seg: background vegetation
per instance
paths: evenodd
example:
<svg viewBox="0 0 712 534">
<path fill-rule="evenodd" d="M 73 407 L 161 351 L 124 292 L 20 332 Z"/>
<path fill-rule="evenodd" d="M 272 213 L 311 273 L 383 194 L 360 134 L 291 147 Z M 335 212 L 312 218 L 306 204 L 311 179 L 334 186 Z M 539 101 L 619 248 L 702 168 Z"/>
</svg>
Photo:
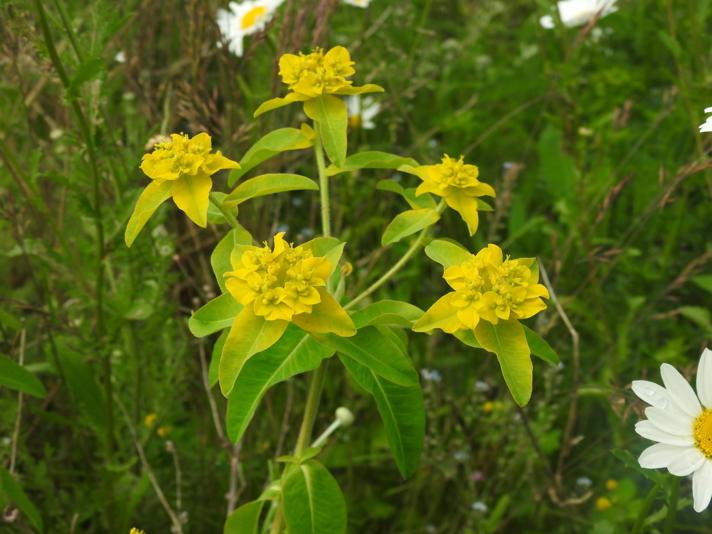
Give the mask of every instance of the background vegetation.
<svg viewBox="0 0 712 534">
<path fill-rule="evenodd" d="M 710 137 L 696 131 L 712 98 L 712 1 L 620 0 L 619 11 L 586 28 L 543 30 L 538 19 L 554 7 L 547 0 L 375 0 L 365 11 L 328 0 L 287 1 L 265 34 L 247 40 L 245 57 L 237 59 L 224 48 L 214 19 L 220 1 L 46 1 L 47 20 L 69 88 L 65 89 L 44 40 L 34 2 L 6 0 L 0 9 L 0 350 L 39 376 L 48 394 L 41 399 L 0 388 L 0 465 L 6 468 L 0 506 L 16 491 L 7 474 L 12 472 L 36 510 L 6 507 L 0 529 L 27 533 L 42 522 L 48 532 L 124 532 L 136 525 L 151 533 L 169 531 L 170 523 L 153 486 L 187 523 L 186 532 L 220 532 L 228 506 L 257 496 L 268 476 L 263 466 L 293 444 L 305 396 L 305 382 L 298 378 L 270 391 L 242 443 L 234 447 L 224 438 L 222 395 L 204 387 L 212 342 L 190 337 L 185 318 L 217 291 L 207 259 L 221 232 L 200 232 L 177 210 L 164 207 L 130 250 L 123 245 L 123 229 L 145 178 L 137 167 L 149 138 L 156 133 L 208 131 L 225 154 L 236 160 L 263 132 L 299 119 L 293 106 L 252 121 L 257 104 L 280 90 L 275 61 L 282 52 L 339 44 L 347 46 L 357 62 L 358 80 L 385 86 L 375 129 L 352 132 L 353 148 L 393 151 L 430 164 L 444 153 L 467 156 L 498 191 L 495 212 L 484 214 L 477 237 L 470 239 L 456 213 L 447 213 L 441 231 L 474 249 L 495 241 L 515 257 L 537 255 L 547 270 L 563 313 L 552 306 L 533 323 L 563 359 L 558 369 L 536 360 L 533 401 L 524 411 L 515 408 L 494 359 L 443 335 L 413 336 L 411 355 L 423 373 L 428 417 L 426 447 L 418 475 L 403 481 L 389 457 L 377 412 L 335 365 L 329 375 L 317 431 L 327 426 L 337 405 L 349 406 L 357 421 L 333 440 L 324 459 L 347 495 L 352 532 L 627 532 L 637 523 L 648 529 L 674 528 L 674 532 L 707 532 L 711 514 L 691 512 L 689 482 L 681 483 L 681 509 L 674 526 L 664 526 L 667 476 L 658 487 L 630 462 L 646 444 L 631 429 L 643 409 L 628 387 L 631 379 L 656 376 L 661 361 L 693 373 L 700 351 L 712 337 L 712 237 Z M 355 267 L 349 291 L 354 296 L 406 250 L 407 243 L 381 249 L 379 233 L 404 204 L 398 196 L 374 188 L 385 172 L 366 171 L 334 181 L 335 233 L 348 242 L 346 254 Z M 256 201 L 240 212 L 240 220 L 259 240 L 285 228 L 297 243 L 318 232 L 317 194 L 303 192 Z M 428 307 L 443 290 L 440 269 L 421 254 L 380 294 Z M 312 173 L 307 155 L 291 152 L 269 164 L 284 172 Z"/>
</svg>

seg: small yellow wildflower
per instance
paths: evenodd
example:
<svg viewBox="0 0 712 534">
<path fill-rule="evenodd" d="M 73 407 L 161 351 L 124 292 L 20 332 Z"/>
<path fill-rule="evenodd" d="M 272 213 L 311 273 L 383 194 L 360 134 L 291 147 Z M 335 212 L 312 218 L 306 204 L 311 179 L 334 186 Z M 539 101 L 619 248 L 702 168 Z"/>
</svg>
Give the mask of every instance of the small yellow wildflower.
<svg viewBox="0 0 712 534">
<path fill-rule="evenodd" d="M 317 333 L 333 332 L 339 335 L 353 335 L 355 331 L 353 323 L 346 313 L 326 290 L 326 281 L 336 267 L 325 257 L 314 256 L 313 252 L 305 245 L 294 247 L 284 240 L 284 231 L 274 236 L 274 247 L 244 247 L 239 256 L 232 255 L 232 266 L 234 270 L 225 274 L 227 289 L 235 299 L 252 312 L 268 321 L 281 321 L 292 322 L 305 330 Z M 325 320 L 315 322 L 311 316 L 325 314 Z"/>
<path fill-rule="evenodd" d="M 464 329 L 474 330 L 481 319 L 496 325 L 499 321 L 526 319 L 543 310 L 546 306 L 542 299 L 549 296 L 545 287 L 538 283 L 538 273 L 532 270 L 534 259 L 503 259 L 502 250 L 494 244 L 490 244 L 463 263 L 446 268 L 443 277 L 454 290 L 442 297 L 415 323 L 413 330 L 421 332 L 439 328 L 448 333 L 452 333 Z"/>
<path fill-rule="evenodd" d="M 202 227 L 206 227 L 210 191 L 212 187 L 212 175 L 221 170 L 239 168 L 239 164 L 222 155 L 220 151 L 212 154 L 212 144 L 210 136 L 206 133 L 201 133 L 191 138 L 184 134 L 172 134 L 169 141 L 156 144 L 152 152 L 143 156 L 140 168 L 152 181 L 140 195 L 126 229 L 125 236 L 126 245 L 130 246 L 137 235 L 153 213 L 166 200 L 172 196 L 175 203 L 193 222 Z"/>
<path fill-rule="evenodd" d="M 450 207 L 459 213 L 467 225 L 470 235 L 474 235 L 478 226 L 478 209 L 477 198 L 483 196 L 496 197 L 495 190 L 488 184 L 478 181 L 479 171 L 477 166 L 465 163 L 463 156 L 456 160 L 446 154 L 442 158 L 441 163 L 433 165 L 426 165 L 415 167 L 411 172 L 421 178 L 422 182 L 416 190 L 416 195 L 431 193 L 443 198 Z"/>
<path fill-rule="evenodd" d="M 293 102 L 304 102 L 325 95 L 353 95 L 377 92 L 383 92 L 383 88 L 374 84 L 367 84 L 363 86 L 353 86 L 353 82 L 349 79 L 355 74 L 354 64 L 347 49 L 341 46 L 336 46 L 325 52 L 320 48 L 316 48 L 309 54 L 283 54 L 279 61 L 279 73 L 283 81 L 288 87 L 290 91 L 286 97 L 272 99 L 262 104 L 255 113 L 255 117 L 273 109 L 287 105 Z"/>
<path fill-rule="evenodd" d="M 155 413 L 150 413 L 145 416 L 144 421 L 144 426 L 149 429 L 153 427 L 155 424 L 157 420 L 157 414 Z"/>
<path fill-rule="evenodd" d="M 482 405 L 482 409 L 485 413 L 489 413 L 493 411 L 495 407 L 493 402 L 489 401 L 487 401 Z"/>
<path fill-rule="evenodd" d="M 607 480 L 605 485 L 608 491 L 613 491 L 618 488 L 618 483 L 617 481 L 613 479 L 608 479 L 610 480 Z"/>
<path fill-rule="evenodd" d="M 129 534 L 145 534 L 145 531 L 132 527 L 130 530 Z"/>
<path fill-rule="evenodd" d="M 170 433 L 170 427 L 164 426 L 162 426 L 158 428 L 156 432 L 158 436 L 162 438 L 166 438 Z"/>
<path fill-rule="evenodd" d="M 600 497 L 596 499 L 595 504 L 597 510 L 602 511 L 606 510 L 612 506 L 612 502 L 606 497 Z"/>
</svg>

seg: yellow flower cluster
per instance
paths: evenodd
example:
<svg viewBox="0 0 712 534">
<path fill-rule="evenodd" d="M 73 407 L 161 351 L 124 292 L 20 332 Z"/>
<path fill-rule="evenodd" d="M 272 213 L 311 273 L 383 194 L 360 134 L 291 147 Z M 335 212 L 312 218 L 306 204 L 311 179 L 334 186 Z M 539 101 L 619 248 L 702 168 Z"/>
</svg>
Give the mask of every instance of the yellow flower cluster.
<svg viewBox="0 0 712 534">
<path fill-rule="evenodd" d="M 350 87 L 353 81 L 346 79 L 355 74 L 354 64 L 347 49 L 338 45 L 325 53 L 320 47 L 308 54 L 285 54 L 279 59 L 280 75 L 284 83 L 288 85 L 290 90 L 295 93 L 304 95 L 311 98 L 324 94 L 333 94 L 346 87 Z"/>
<path fill-rule="evenodd" d="M 486 196 L 497 196 L 491 185 L 478 181 L 479 171 L 477 166 L 465 163 L 463 155 L 457 160 L 444 154 L 440 164 L 430 165 L 425 165 L 414 168 L 414 173 L 421 178 L 422 182 L 416 190 L 416 195 L 431 193 L 443 198 L 450 207 L 458 212 L 467 224 L 471 236 L 476 232 L 478 224 L 478 212 L 477 197 Z"/>
<path fill-rule="evenodd" d="M 284 240 L 284 232 L 275 235 L 273 250 L 267 245 L 261 248 L 251 246 L 241 254 L 239 263 L 233 265 L 234 271 L 226 273 L 226 286 L 233 297 L 244 306 L 252 305 L 255 315 L 261 316 L 270 321 L 280 320 L 291 321 L 296 314 L 310 314 L 315 306 L 322 302 L 322 297 L 332 266 L 326 257 L 314 257 L 310 250 L 302 246 L 295 248 Z"/>
<path fill-rule="evenodd" d="M 438 300 L 414 326 L 415 331 L 428 331 L 438 327 L 449 334 L 464 329 L 475 329 L 481 319 L 495 325 L 501 320 L 526 319 L 545 309 L 546 305 L 542 299 L 549 296 L 545 287 L 538 283 L 538 273 L 532 269 L 534 259 L 504 259 L 501 248 L 491 244 L 461 264 L 451 266 L 445 269 L 444 278 L 454 290 Z"/>
</svg>

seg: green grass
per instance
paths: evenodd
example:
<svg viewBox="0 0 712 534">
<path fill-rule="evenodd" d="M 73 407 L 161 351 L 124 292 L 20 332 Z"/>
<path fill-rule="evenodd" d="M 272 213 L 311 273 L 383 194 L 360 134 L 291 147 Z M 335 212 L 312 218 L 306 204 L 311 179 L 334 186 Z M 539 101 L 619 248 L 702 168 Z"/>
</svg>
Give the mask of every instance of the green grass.
<svg viewBox="0 0 712 534">
<path fill-rule="evenodd" d="M 48 392 L 44 399 L 24 396 L 19 418 L 17 393 L 0 387 L 0 466 L 11 469 L 50 532 L 127 532 L 131 526 L 166 533 L 171 525 L 148 476 L 150 471 L 173 509 L 187 517 L 185 532 L 219 532 L 225 519 L 231 477 L 240 503 L 258 496 L 269 476 L 265 462 L 287 452 L 295 441 L 308 383 L 301 376 L 269 392 L 238 449 L 224 439 L 224 401 L 215 389 L 210 402 L 203 383 L 214 339 L 194 340 L 187 331 L 187 316 L 219 291 L 207 260 L 224 229 L 201 231 L 167 203 L 127 250 L 122 233 L 140 189 L 148 182 L 137 167 L 148 139 L 158 132 L 207 130 L 225 154 L 237 160 L 257 138 L 276 127 L 300 124 L 295 105 L 252 120 L 258 103 L 281 92 L 274 61 L 283 52 L 344 43 L 357 61 L 357 80 L 385 86 L 375 130 L 352 130 L 349 150 L 383 150 L 430 163 L 463 153 L 498 192 L 494 212 L 481 214 L 480 231 L 471 239 L 457 214 L 446 211 L 437 231 L 475 249 L 495 241 L 514 257 L 538 256 L 572 325 L 568 328 L 553 305 L 529 324 L 549 341 L 564 362 L 558 369 L 536 360 L 532 403 L 521 411 L 512 402 L 493 356 L 465 347 L 449 335 L 411 336 L 411 356 L 418 368 L 438 369 L 443 381 L 424 383 L 428 421 L 425 451 L 417 475 L 403 481 L 389 455 L 378 413 L 335 363 L 330 366 L 315 433 L 327 427 L 337 406 L 346 405 L 357 415 L 355 425 L 338 433 L 322 457 L 346 494 L 351 532 L 622 532 L 644 520 L 664 529 L 671 476 L 646 478 L 634 458 L 648 443 L 632 431 L 643 410 L 628 386 L 634 378 L 658 379 L 659 364 L 667 361 L 693 377 L 700 350 L 712 339 L 712 227 L 711 136 L 696 131 L 711 100 L 712 1 L 620 0 L 618 11 L 598 22 L 596 29 L 542 29 L 537 21 L 550 7 L 549 1 L 375 0 L 367 11 L 344 6 L 323 13 L 324 1 L 294 2 L 288 21 L 283 8 L 266 35 L 248 39 L 242 60 L 217 45 L 216 2 L 44 2 L 48 26 L 67 76 L 65 89 L 42 33 L 35 2 L 9 0 L 0 7 L 0 117 L 0 350 L 39 376 Z M 333 179 L 333 233 L 348 242 L 345 258 L 355 266 L 347 292 L 356 296 L 407 251 L 407 241 L 380 249 L 380 236 L 389 221 L 407 207 L 400 197 L 374 187 L 392 171 L 367 170 Z M 261 241 L 285 225 L 294 241 L 304 241 L 319 229 L 318 192 L 271 196 L 240 206 L 239 220 Z M 445 289 L 439 267 L 421 253 L 375 295 L 428 307 Z M 695 514 L 690 507 L 690 482 L 682 479 L 674 532 L 705 532 L 710 512 Z M 264 165 L 264 172 L 294 172 L 315 178 L 308 154 L 290 152 Z M 24 513 L 3 528 L 28 533 L 33 525 Z M 601 512 L 594 503 L 601 496 L 613 504 Z M 415 187 L 418 178 L 400 174 L 401 182 Z M 153 428 L 143 423 L 150 413 L 158 414 Z M 487 505 L 486 513 L 472 508 L 477 500 Z"/>
</svg>

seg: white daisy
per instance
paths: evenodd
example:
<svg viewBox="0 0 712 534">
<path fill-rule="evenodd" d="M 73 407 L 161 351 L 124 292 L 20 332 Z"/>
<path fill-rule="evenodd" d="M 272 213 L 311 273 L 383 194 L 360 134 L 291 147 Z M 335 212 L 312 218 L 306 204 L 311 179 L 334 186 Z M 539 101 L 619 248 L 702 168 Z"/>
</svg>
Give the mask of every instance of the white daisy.
<svg viewBox="0 0 712 534">
<path fill-rule="evenodd" d="M 243 38 L 263 30 L 266 25 L 272 18 L 276 9 L 282 4 L 284 0 L 247 0 L 240 3 L 231 1 L 227 9 L 219 9 L 217 15 L 217 23 L 221 32 L 229 44 L 229 49 L 238 56 L 243 56 Z"/>
<path fill-rule="evenodd" d="M 615 5 L 617 0 L 560 0 L 557 5 L 561 22 L 567 27 L 575 27 L 584 25 L 591 21 L 599 12 L 601 17 L 605 16 L 613 12 L 617 9 Z M 541 26 L 547 29 L 552 29 L 555 25 L 553 16 L 548 15 L 540 18 L 540 22 Z"/>
<path fill-rule="evenodd" d="M 371 1 L 372 0 L 342 0 L 342 3 L 353 6 L 357 7 L 364 8 L 368 7 Z"/>
<path fill-rule="evenodd" d="M 699 128 L 700 132 L 712 132 L 712 116 L 711 116 L 706 119 L 706 120 Z M 708 107 L 703 111 L 708 114 L 712 113 L 712 107 Z"/>
<path fill-rule="evenodd" d="M 697 394 L 677 370 L 669 364 L 661 365 L 661 375 L 665 387 L 649 381 L 639 380 L 632 383 L 633 392 L 650 406 L 644 411 L 647 419 L 637 423 L 635 429 L 638 434 L 657 443 L 643 451 L 638 460 L 642 468 L 667 468 L 670 473 L 676 476 L 692 476 L 694 511 L 701 512 L 706 509 L 712 497 L 712 351 L 706 348 L 700 357 L 696 380 Z"/>
<path fill-rule="evenodd" d="M 373 120 L 380 111 L 381 107 L 377 100 L 370 96 L 362 97 L 359 95 L 350 95 L 346 99 L 349 118 L 349 124 L 352 128 L 375 129 L 376 125 Z"/>
</svg>

